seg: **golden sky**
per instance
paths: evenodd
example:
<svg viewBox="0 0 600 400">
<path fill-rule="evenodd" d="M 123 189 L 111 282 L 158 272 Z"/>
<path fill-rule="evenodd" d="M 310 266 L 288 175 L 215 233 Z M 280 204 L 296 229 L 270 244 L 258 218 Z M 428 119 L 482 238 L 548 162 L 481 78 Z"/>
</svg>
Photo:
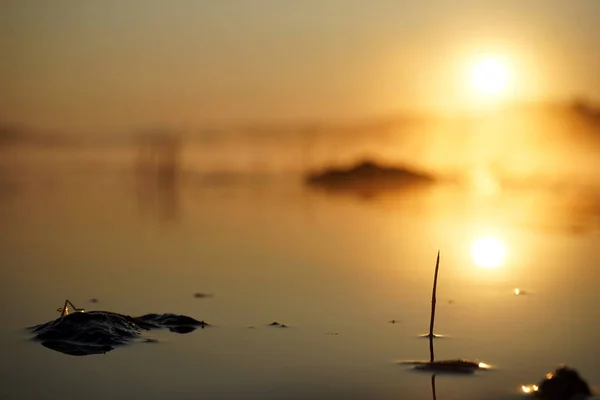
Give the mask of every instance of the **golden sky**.
<svg viewBox="0 0 600 400">
<path fill-rule="evenodd" d="M 64 1 L 5 0 L 0 3 L 0 123 L 22 123 L 32 127 L 87 132 L 130 129 L 156 123 L 192 127 L 208 123 L 254 120 L 349 119 L 404 110 L 453 112 L 479 100 L 469 97 L 466 80 L 470 66 L 488 53 L 500 57 L 511 69 L 511 100 L 564 100 L 576 95 L 600 101 L 600 0 L 407 1 L 311 0 L 185 0 L 171 1 L 147 0 L 82 0 Z"/>
</svg>

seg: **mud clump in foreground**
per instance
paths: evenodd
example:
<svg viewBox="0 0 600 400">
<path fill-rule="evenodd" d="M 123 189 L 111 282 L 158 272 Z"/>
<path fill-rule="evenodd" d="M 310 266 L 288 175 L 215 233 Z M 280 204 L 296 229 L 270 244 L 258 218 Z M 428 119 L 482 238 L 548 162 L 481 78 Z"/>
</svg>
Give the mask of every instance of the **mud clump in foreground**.
<svg viewBox="0 0 600 400">
<path fill-rule="evenodd" d="M 129 344 L 134 340 L 143 338 L 142 331 L 166 328 L 173 332 L 182 334 L 189 333 L 199 328 L 203 328 L 210 325 L 203 321 L 199 321 L 188 316 L 172 314 L 148 314 L 136 317 L 105 311 L 91 311 L 89 312 L 76 312 L 64 315 L 52 321 L 29 328 L 35 335 L 33 339 L 41 342 L 43 346 L 69 355 L 78 356 L 97 354 L 103 354 L 113 350 L 117 346 Z"/>
</svg>

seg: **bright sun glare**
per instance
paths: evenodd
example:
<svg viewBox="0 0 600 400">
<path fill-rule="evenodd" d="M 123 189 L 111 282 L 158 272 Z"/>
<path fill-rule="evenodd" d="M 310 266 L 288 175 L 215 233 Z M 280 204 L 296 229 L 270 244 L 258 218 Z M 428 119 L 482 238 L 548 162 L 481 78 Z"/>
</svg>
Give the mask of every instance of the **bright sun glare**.
<svg viewBox="0 0 600 400">
<path fill-rule="evenodd" d="M 506 93 L 508 89 L 510 77 L 510 70 L 508 64 L 500 58 L 490 56 L 479 59 L 474 65 L 470 77 L 472 89 L 478 94 L 490 97 L 498 97 Z"/>
<path fill-rule="evenodd" d="M 505 248 L 502 242 L 494 238 L 481 238 L 474 242 L 471 248 L 471 254 L 474 261 L 478 266 L 489 268 L 498 267 L 502 262 L 505 255 Z"/>
</svg>

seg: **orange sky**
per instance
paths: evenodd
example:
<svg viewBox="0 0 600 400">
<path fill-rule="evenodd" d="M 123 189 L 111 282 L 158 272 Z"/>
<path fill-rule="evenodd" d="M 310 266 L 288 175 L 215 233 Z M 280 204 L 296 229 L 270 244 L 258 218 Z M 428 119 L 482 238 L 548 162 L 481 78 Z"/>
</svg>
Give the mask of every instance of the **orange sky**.
<svg viewBox="0 0 600 400">
<path fill-rule="evenodd" d="M 272 0 L 174 1 L 145 0 L 115 1 L 58 1 L 8 0 L 0 4 L 0 46 L 3 55 L 0 65 L 0 123 L 22 123 L 35 128 L 88 132 L 129 129 L 154 124 L 170 124 L 181 127 L 193 127 L 208 123 L 264 119 L 348 119 L 400 110 L 429 110 L 452 112 L 467 106 L 465 75 L 471 62 L 484 53 L 498 53 L 513 65 L 515 100 L 545 99 L 567 99 L 577 94 L 600 102 L 600 25 L 600 2 L 594 0 L 466 1 L 408 1 L 310 0 L 290 2 Z"/>
</svg>

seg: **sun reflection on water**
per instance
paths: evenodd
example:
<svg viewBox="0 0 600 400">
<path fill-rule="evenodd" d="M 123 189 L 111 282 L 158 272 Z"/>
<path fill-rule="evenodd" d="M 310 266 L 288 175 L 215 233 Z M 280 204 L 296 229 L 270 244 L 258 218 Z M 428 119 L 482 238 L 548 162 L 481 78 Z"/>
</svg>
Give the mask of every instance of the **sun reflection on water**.
<svg viewBox="0 0 600 400">
<path fill-rule="evenodd" d="M 536 392 L 539 390 L 538 386 L 534 384 L 535 385 L 522 385 L 521 389 L 523 393 L 529 394 L 532 393 Z"/>
<path fill-rule="evenodd" d="M 481 238 L 474 241 L 471 247 L 471 255 L 475 264 L 481 267 L 488 268 L 494 268 L 499 266 L 503 262 L 506 251 L 504 244 L 496 238 L 487 237 L 485 238 Z"/>
<path fill-rule="evenodd" d="M 490 365 L 483 362 L 481 362 L 478 364 L 478 368 L 481 369 L 491 369 L 491 366 Z"/>
</svg>

